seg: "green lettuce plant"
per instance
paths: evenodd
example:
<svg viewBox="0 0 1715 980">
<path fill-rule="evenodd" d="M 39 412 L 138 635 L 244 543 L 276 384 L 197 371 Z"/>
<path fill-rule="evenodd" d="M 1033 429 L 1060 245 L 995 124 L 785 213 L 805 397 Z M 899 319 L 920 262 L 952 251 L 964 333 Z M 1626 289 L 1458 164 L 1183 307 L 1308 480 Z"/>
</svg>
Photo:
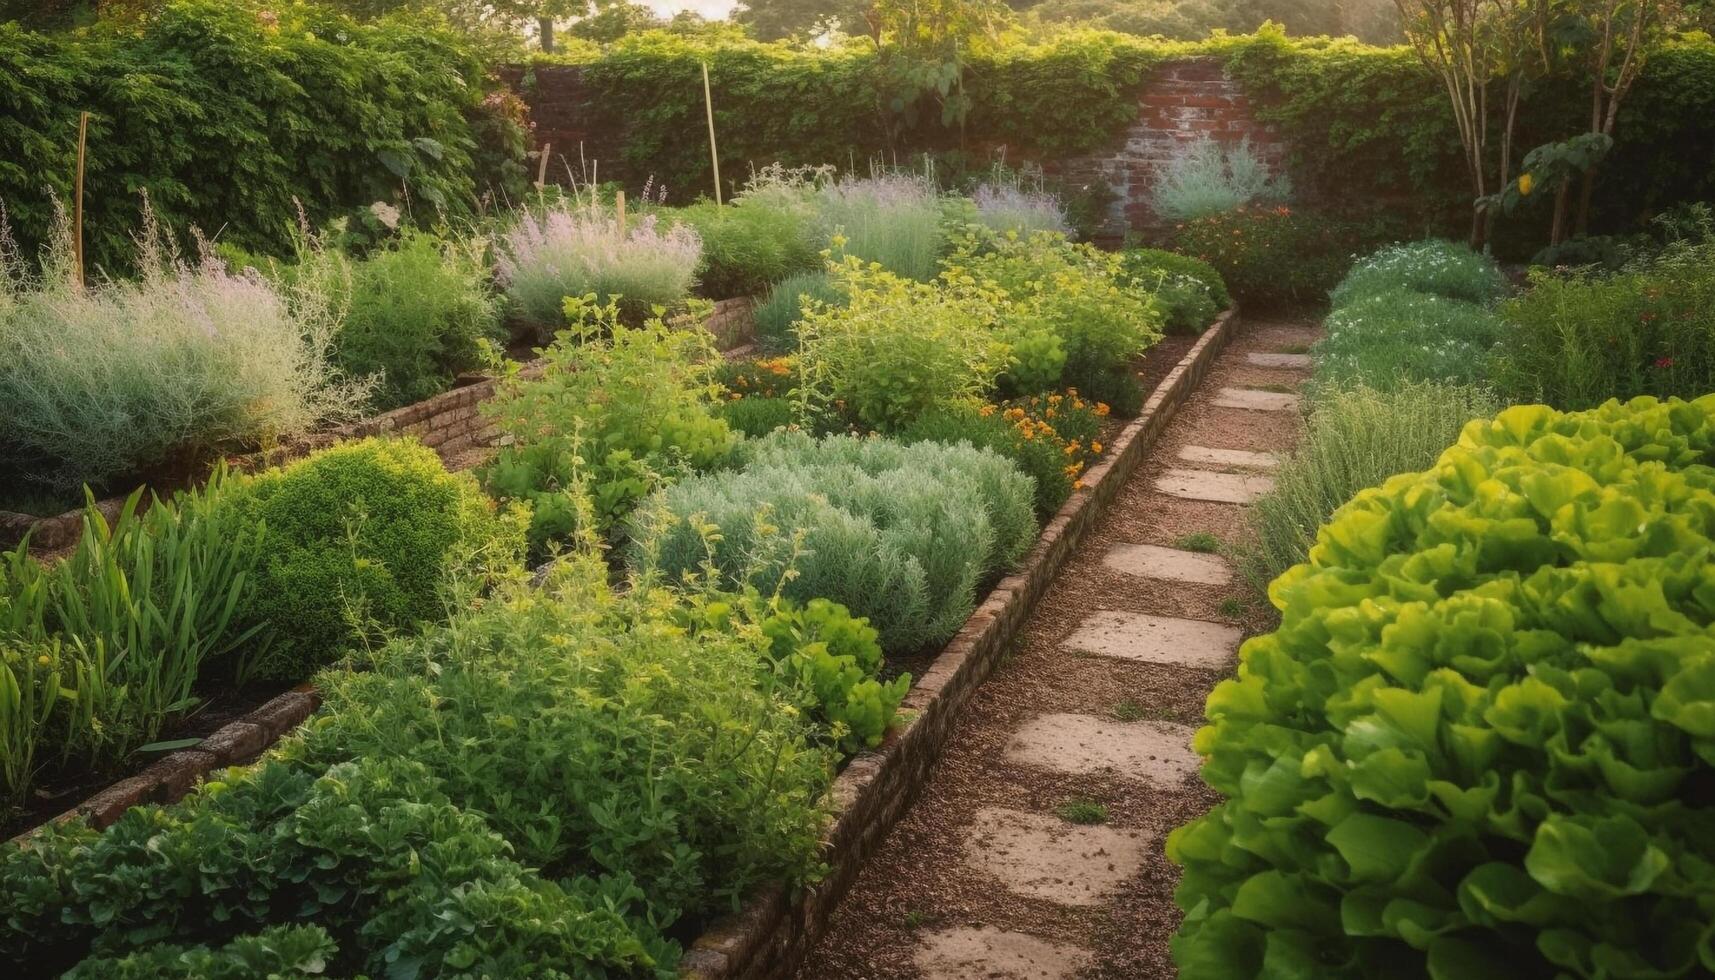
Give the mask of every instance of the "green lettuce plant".
<svg viewBox="0 0 1715 980">
<path fill-rule="evenodd" d="M 1294 976 L 1456 979 L 1500 976 L 1622 978 L 1706 976 L 1715 966 L 1711 944 L 1715 754 L 1715 562 L 1715 395 L 1690 402 L 1641 398 L 1571 415 L 1528 405 L 1470 424 L 1434 466 L 1360 493 L 1323 527 L 1307 559 L 1269 586 L 1281 627 L 1243 644 L 1238 675 L 1214 689 L 1195 746 L 1205 759 L 1203 778 L 1226 799 L 1168 837 L 1167 855 L 1184 869 L 1176 898 L 1186 914 L 1172 953 L 1185 980 Z"/>
</svg>

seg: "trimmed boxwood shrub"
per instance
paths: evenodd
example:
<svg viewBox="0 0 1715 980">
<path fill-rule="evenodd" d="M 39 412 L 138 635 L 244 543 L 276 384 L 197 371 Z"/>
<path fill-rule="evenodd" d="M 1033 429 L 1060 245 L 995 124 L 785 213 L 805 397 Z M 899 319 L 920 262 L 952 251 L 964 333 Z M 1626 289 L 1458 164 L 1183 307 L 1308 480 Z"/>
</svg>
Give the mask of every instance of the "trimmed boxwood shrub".
<svg viewBox="0 0 1715 980">
<path fill-rule="evenodd" d="M 1172 948 L 1184 980 L 1260 977 L 1691 977 L 1715 970 L 1709 923 L 1715 910 L 1715 641 L 1715 395 L 1690 402 L 1642 398 L 1571 415 L 1526 405 L 1470 425 L 1434 467 L 1360 493 L 1322 529 L 1308 559 L 1275 580 L 1268 594 L 1283 616 L 1279 630 L 1244 643 L 1239 674 L 1213 691 L 1195 746 L 1206 759 L 1203 776 L 1227 800 L 1169 837 L 1167 855 L 1185 870 L 1176 897 L 1187 916 Z"/>
<path fill-rule="evenodd" d="M 522 557 L 528 510 L 517 504 L 503 511 L 481 491 L 471 476 L 447 472 L 434 452 L 413 441 L 368 440 L 342 445 L 238 483 L 231 488 L 232 506 L 264 528 L 263 556 L 245 619 L 265 625 L 272 637 L 251 668 L 258 677 L 297 681 L 342 655 L 366 632 L 414 631 L 423 622 L 442 619 L 441 585 L 448 575 L 518 564 Z"/>
</svg>

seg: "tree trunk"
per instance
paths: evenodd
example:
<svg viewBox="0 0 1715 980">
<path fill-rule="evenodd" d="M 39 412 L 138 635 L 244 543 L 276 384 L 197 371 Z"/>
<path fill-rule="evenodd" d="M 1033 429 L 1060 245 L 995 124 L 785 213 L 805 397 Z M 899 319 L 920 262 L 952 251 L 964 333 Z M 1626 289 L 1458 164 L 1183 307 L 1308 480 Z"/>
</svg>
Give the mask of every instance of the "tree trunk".
<svg viewBox="0 0 1715 980">
<path fill-rule="evenodd" d="M 1565 224 L 1568 194 L 1570 189 L 1570 181 L 1563 181 L 1556 191 L 1551 229 L 1550 245 L 1559 245 L 1565 238 Z"/>
<path fill-rule="evenodd" d="M 1469 238 L 1469 245 L 1473 252 L 1481 252 L 1484 246 L 1486 225 L 1483 208 L 1473 208 L 1472 223 Z"/>
<path fill-rule="evenodd" d="M 541 50 L 546 53 L 553 53 L 555 49 L 555 39 L 554 20 L 550 17 L 538 17 L 538 26 Z"/>
<path fill-rule="evenodd" d="M 1594 164 L 1583 174 L 1576 225 L 1576 233 L 1581 236 L 1588 235 L 1590 213 L 1593 196 L 1593 192 L 1600 164 Z"/>
</svg>

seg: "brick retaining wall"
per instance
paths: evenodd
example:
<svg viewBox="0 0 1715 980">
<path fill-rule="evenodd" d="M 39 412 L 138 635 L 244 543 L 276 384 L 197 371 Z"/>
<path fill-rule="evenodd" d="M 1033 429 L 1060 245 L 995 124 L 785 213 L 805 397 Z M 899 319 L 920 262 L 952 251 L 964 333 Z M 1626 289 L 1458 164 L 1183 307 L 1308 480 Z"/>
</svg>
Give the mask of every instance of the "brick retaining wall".
<svg viewBox="0 0 1715 980">
<path fill-rule="evenodd" d="M 461 378 L 459 386 L 425 400 L 368 419 L 284 443 L 268 450 L 228 458 L 228 464 L 243 471 L 253 471 L 297 459 L 336 443 L 376 436 L 414 437 L 439 454 L 452 470 L 464 469 L 482 457 L 481 450 L 494 445 L 499 432 L 481 414 L 480 405 L 494 394 L 498 380 L 484 375 Z M 11 548 L 29 534 L 32 551 L 56 552 L 74 545 L 81 533 L 84 510 L 80 508 L 47 518 L 0 510 L 0 547 Z M 705 326 L 721 351 L 746 350 L 754 336 L 754 299 L 744 297 L 717 302 Z M 110 523 L 116 519 L 124 503 L 124 496 L 101 500 L 96 505 Z M 529 362 L 520 369 L 526 376 L 540 369 L 540 361 Z"/>
</svg>

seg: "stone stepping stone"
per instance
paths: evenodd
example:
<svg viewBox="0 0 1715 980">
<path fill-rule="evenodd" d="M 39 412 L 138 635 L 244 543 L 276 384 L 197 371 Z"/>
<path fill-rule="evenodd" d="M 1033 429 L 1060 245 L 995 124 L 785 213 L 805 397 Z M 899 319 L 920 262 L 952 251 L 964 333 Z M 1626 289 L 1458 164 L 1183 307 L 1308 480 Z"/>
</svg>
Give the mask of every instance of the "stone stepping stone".
<svg viewBox="0 0 1715 980">
<path fill-rule="evenodd" d="M 1218 390 L 1212 402 L 1217 407 L 1264 411 L 1289 411 L 1297 409 L 1299 402 L 1298 394 L 1268 391 L 1259 389 L 1222 387 Z"/>
<path fill-rule="evenodd" d="M 1246 362 L 1255 366 L 1270 368 L 1310 369 L 1314 364 L 1309 354 L 1297 353 L 1253 352 L 1246 355 Z"/>
<path fill-rule="evenodd" d="M 1167 469 L 1155 482 L 1155 489 L 1167 494 L 1186 499 L 1220 503 L 1249 504 L 1274 487 L 1272 477 L 1179 469 Z"/>
<path fill-rule="evenodd" d="M 1210 622 L 1104 609 L 1091 615 L 1062 643 L 1067 648 L 1092 654 L 1141 662 L 1219 670 L 1227 670 L 1232 663 L 1243 632 L 1236 627 Z"/>
<path fill-rule="evenodd" d="M 992 927 L 959 927 L 929 933 L 923 937 L 914 957 L 914 966 L 928 980 L 1065 980 L 1084 967 L 1091 960 L 1088 951 L 1074 946 L 1052 942 L 1021 933 L 1005 931 Z"/>
<path fill-rule="evenodd" d="M 1241 450 L 1212 448 L 1188 445 L 1181 448 L 1178 457 L 1181 461 L 1207 466 L 1247 468 L 1262 470 L 1272 470 L 1278 467 L 1281 459 L 1273 453 Z"/>
<path fill-rule="evenodd" d="M 1215 586 L 1228 584 L 1232 579 L 1232 572 L 1227 562 L 1217 556 L 1145 544 L 1116 544 L 1110 548 L 1104 557 L 1104 564 L 1121 572 L 1140 577 Z"/>
<path fill-rule="evenodd" d="M 971 867 L 996 877 L 1014 894 L 1070 906 L 1099 906 L 1128 879 L 1141 870 L 1152 836 L 1142 828 L 1118 829 L 1105 826 L 1077 826 L 1053 816 L 999 808 L 979 809 L 965 839 L 964 858 Z"/>
<path fill-rule="evenodd" d="M 1157 786 L 1174 787 L 1198 772 L 1202 761 L 1191 746 L 1195 730 L 1188 726 L 1158 721 L 1118 722 L 1084 714 L 1058 713 L 1040 715 L 1025 723 L 1014 735 L 1006 747 L 1006 758 L 1021 765 L 1072 774 L 1081 774 L 1110 771 Z"/>
</svg>

